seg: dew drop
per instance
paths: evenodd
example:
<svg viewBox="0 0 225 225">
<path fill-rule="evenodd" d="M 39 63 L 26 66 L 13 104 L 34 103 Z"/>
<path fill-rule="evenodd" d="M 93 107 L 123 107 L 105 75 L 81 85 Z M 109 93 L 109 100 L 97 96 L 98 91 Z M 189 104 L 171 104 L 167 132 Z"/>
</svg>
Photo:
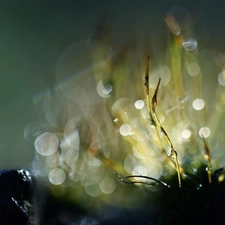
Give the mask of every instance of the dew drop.
<svg viewBox="0 0 225 225">
<path fill-rule="evenodd" d="M 109 98 L 110 96 L 110 94 L 112 90 L 112 86 L 111 84 L 107 84 L 105 85 L 102 80 L 100 80 L 97 85 L 96 90 L 97 88 L 97 93 L 103 98 Z"/>
<path fill-rule="evenodd" d="M 186 53 L 190 53 L 188 54 L 194 53 L 198 46 L 198 44 L 196 40 L 194 39 L 187 39 L 189 40 L 185 40 L 183 43 L 183 48 L 185 49 Z"/>
</svg>

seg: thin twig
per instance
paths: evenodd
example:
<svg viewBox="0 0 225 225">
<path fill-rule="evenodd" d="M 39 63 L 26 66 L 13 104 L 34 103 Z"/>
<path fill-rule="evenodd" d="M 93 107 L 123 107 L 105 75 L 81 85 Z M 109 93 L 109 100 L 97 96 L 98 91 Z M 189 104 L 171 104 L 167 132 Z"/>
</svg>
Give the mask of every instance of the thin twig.
<svg viewBox="0 0 225 225">
<path fill-rule="evenodd" d="M 210 151 L 205 139 L 205 138 L 202 134 L 201 136 L 204 143 L 205 153 L 205 155 L 204 156 L 208 164 L 208 170 L 207 168 L 208 178 L 209 184 L 213 183 L 212 182 L 212 178 L 211 171 L 212 168 L 211 167 L 211 162 Z"/>
<path fill-rule="evenodd" d="M 152 112 L 154 120 L 159 127 L 162 133 L 163 133 L 167 140 L 170 146 L 171 150 L 170 156 L 173 156 L 176 167 L 177 174 L 178 178 L 178 182 L 180 190 L 181 190 L 181 194 L 183 195 L 182 186 L 181 177 L 180 168 L 177 156 L 177 154 L 176 150 L 175 150 L 171 140 L 170 139 L 167 133 L 163 127 L 156 113 L 157 101 L 157 96 L 159 87 L 160 85 L 161 79 L 160 77 L 154 94 L 152 100 Z"/>
<path fill-rule="evenodd" d="M 142 178 L 154 181 L 155 182 L 150 183 L 142 181 L 127 181 L 122 178 L 118 173 L 116 173 L 120 180 L 125 183 L 128 184 L 140 184 L 151 185 L 155 185 L 159 184 L 169 189 L 176 191 L 175 189 L 170 186 L 170 185 L 166 183 L 151 177 L 139 175 L 132 175 L 124 177 L 127 179 L 132 178 Z"/>
<path fill-rule="evenodd" d="M 161 79 L 160 77 L 157 86 L 150 105 L 149 88 L 149 64 L 150 60 L 149 56 L 148 56 L 146 64 L 146 70 L 145 81 L 146 93 L 148 109 L 149 114 L 151 119 L 152 125 L 154 129 L 162 147 L 164 149 L 160 138 L 158 132 L 157 128 L 156 130 L 156 125 L 158 125 L 161 131 L 165 136 L 170 146 L 171 150 L 170 156 L 173 156 L 176 168 L 178 178 L 178 182 L 181 193 L 183 195 L 181 178 L 180 167 L 178 162 L 177 153 L 173 146 L 173 145 L 167 133 L 161 124 L 160 120 L 158 118 L 156 113 L 157 101 L 158 90 L 160 85 Z"/>
</svg>

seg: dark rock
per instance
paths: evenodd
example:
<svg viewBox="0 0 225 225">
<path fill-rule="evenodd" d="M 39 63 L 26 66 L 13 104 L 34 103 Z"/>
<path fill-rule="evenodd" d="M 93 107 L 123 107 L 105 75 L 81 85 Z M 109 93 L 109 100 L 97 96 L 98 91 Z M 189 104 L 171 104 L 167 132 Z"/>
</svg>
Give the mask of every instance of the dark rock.
<svg viewBox="0 0 225 225">
<path fill-rule="evenodd" d="M 26 225 L 30 224 L 30 216 L 32 212 L 31 200 L 32 196 L 31 191 L 31 176 L 29 172 L 25 170 L 1 170 L 0 173 L 0 224 L 15 225 Z"/>
</svg>

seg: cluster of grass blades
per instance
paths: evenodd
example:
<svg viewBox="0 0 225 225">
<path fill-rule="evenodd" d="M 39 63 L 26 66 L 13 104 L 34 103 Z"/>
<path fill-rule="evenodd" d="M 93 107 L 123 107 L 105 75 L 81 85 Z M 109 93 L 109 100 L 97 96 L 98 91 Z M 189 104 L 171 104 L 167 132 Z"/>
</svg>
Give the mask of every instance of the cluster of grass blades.
<svg viewBox="0 0 225 225">
<path fill-rule="evenodd" d="M 211 152 L 208 143 L 209 140 L 200 132 L 199 132 L 204 152 L 201 159 L 197 158 L 193 164 L 191 160 L 195 158 L 195 155 L 192 155 L 190 160 L 183 164 L 179 162 L 179 151 L 176 150 L 168 133 L 172 133 L 168 129 L 168 125 L 166 130 L 160 121 L 157 114 L 158 96 L 161 79 L 160 77 L 152 96 L 150 96 L 149 83 L 149 69 L 150 57 L 148 57 L 146 64 L 145 82 L 146 104 L 148 109 L 150 124 L 158 140 L 159 145 L 165 158 L 163 163 L 171 166 L 177 172 L 169 176 L 162 176 L 158 179 L 147 175 L 134 174 L 124 177 L 117 173 L 118 178 L 124 183 L 129 184 L 140 184 L 148 186 L 156 185 L 158 193 L 154 193 L 157 197 L 155 198 L 160 207 L 158 219 L 158 224 L 164 225 L 165 224 L 223 224 L 223 209 L 225 205 L 225 192 L 224 186 L 225 170 L 216 164 L 214 158 L 214 163 L 212 167 L 212 162 Z M 181 73 L 182 57 L 182 46 L 185 43 L 180 28 L 173 15 L 167 14 L 165 21 L 171 33 L 173 42 L 171 49 L 172 60 L 171 61 L 175 96 L 184 96 L 184 83 Z M 165 148 L 162 139 L 163 135 L 171 152 L 168 152 Z M 199 79 L 199 84 L 193 92 L 199 89 L 202 93 L 202 85 Z M 194 52 L 188 53 L 190 58 L 197 53 L 195 49 Z M 190 154 L 190 152 L 186 151 L 186 154 Z M 183 157 L 186 157 L 185 152 Z M 198 153 L 193 151 L 194 154 Z M 193 86 L 197 85 L 193 83 Z M 199 163 L 195 163 L 199 160 Z M 169 120 L 170 118 L 165 118 Z"/>
<path fill-rule="evenodd" d="M 156 108 L 158 103 L 157 100 L 158 90 L 160 85 L 161 79 L 159 80 L 152 98 L 150 102 L 149 89 L 149 63 L 150 59 L 148 56 L 146 67 L 145 85 L 146 89 L 146 98 L 151 125 L 156 133 L 157 137 L 160 139 L 159 131 L 165 136 L 171 150 L 172 151 L 168 154 L 164 151 L 170 163 L 176 171 L 176 174 L 162 181 L 153 177 L 138 175 L 130 175 L 123 178 L 117 173 L 118 178 L 124 183 L 129 184 L 157 185 L 162 187 L 159 192 L 156 199 L 160 204 L 161 211 L 159 214 L 159 219 L 157 224 L 201 224 L 199 223 L 210 224 L 222 224 L 223 220 L 221 210 L 224 206 L 225 202 L 224 181 L 225 171 L 223 168 L 217 169 L 213 172 L 211 163 L 210 150 L 208 145 L 203 135 L 201 135 L 204 146 L 205 154 L 204 153 L 205 162 L 197 168 L 188 167 L 186 170 L 180 166 L 178 161 L 177 152 L 174 148 L 172 142 L 157 116 Z"/>
</svg>

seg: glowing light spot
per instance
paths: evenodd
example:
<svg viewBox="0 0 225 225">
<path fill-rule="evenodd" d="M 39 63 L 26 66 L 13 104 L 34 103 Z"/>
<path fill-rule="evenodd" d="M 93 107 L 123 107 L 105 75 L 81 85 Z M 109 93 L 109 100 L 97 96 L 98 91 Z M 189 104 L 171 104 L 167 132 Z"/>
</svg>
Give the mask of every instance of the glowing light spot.
<svg viewBox="0 0 225 225">
<path fill-rule="evenodd" d="M 141 100 L 137 100 L 135 103 L 135 108 L 138 109 L 142 109 L 145 105 L 144 101 Z"/>
<path fill-rule="evenodd" d="M 146 171 L 145 167 L 141 166 L 137 166 L 133 169 L 132 174 L 133 175 L 147 175 L 147 169 Z"/>
<path fill-rule="evenodd" d="M 196 63 L 191 63 L 187 66 L 187 70 L 190 76 L 195 76 L 199 74 L 200 70 L 200 68 L 198 64 Z"/>
<path fill-rule="evenodd" d="M 169 81 L 171 76 L 171 72 L 168 66 L 167 65 L 163 65 L 159 67 L 152 71 L 149 78 L 149 87 L 155 89 L 156 86 L 158 82 L 159 78 L 161 78 L 161 82 L 165 87 Z"/>
<path fill-rule="evenodd" d="M 85 185 L 85 190 L 88 195 L 94 197 L 96 197 L 100 195 L 101 193 L 102 195 L 102 191 L 100 189 L 99 184 L 94 184 L 96 185 L 86 186 Z"/>
<path fill-rule="evenodd" d="M 210 135 L 210 129 L 207 127 L 202 127 L 201 129 L 200 127 L 199 134 L 200 136 L 204 135 L 202 136 L 207 137 Z"/>
<path fill-rule="evenodd" d="M 192 104 L 192 105 L 195 110 L 199 110 L 203 109 L 204 105 L 204 101 L 203 100 L 198 98 L 199 99 L 195 99 Z"/>
<path fill-rule="evenodd" d="M 201 184 L 199 184 L 197 188 L 197 190 L 201 189 L 203 185 Z"/>
<path fill-rule="evenodd" d="M 112 86 L 113 85 L 109 84 L 104 85 L 102 80 L 101 79 L 98 83 L 96 88 L 99 95 L 104 98 L 109 98 L 110 96 L 110 94 L 112 90 Z"/>
<path fill-rule="evenodd" d="M 107 194 L 111 194 L 113 191 L 114 193 L 114 191 L 116 187 L 114 180 L 113 180 L 109 178 L 104 178 L 100 183 L 100 189 L 103 193 Z"/>
<path fill-rule="evenodd" d="M 222 71 L 218 76 L 218 81 L 220 85 L 225 86 L 225 71 Z"/>
<path fill-rule="evenodd" d="M 198 170 L 197 168 L 192 168 L 193 173 L 195 173 L 196 174 Z"/>
<path fill-rule="evenodd" d="M 51 170 L 49 174 L 49 180 L 52 184 L 56 185 L 60 185 L 61 184 L 65 181 L 66 175 L 64 171 L 62 169 L 58 168 L 55 168 Z"/>
<path fill-rule="evenodd" d="M 186 53 L 191 53 L 195 51 L 197 49 L 198 45 L 197 41 L 194 39 L 189 39 L 183 42 L 183 48 L 185 49 Z"/>
<path fill-rule="evenodd" d="M 119 131 L 122 136 L 127 136 L 131 134 L 131 128 L 128 124 L 124 124 L 120 127 Z"/>
<path fill-rule="evenodd" d="M 191 131 L 187 129 L 186 129 L 182 131 L 182 137 L 185 139 L 189 139 L 191 135 Z"/>
<path fill-rule="evenodd" d="M 37 137 L 34 144 L 36 151 L 40 154 L 44 156 L 52 155 L 58 148 L 59 142 L 58 138 L 54 134 L 46 132 Z"/>
</svg>

